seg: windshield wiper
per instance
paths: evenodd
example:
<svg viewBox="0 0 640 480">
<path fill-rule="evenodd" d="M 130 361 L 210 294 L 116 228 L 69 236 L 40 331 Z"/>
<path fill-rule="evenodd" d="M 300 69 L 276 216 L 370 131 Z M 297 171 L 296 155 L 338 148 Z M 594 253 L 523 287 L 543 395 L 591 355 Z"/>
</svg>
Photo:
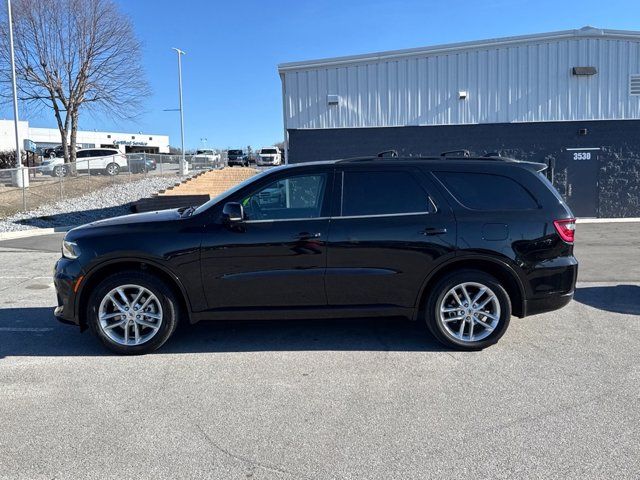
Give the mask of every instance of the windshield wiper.
<svg viewBox="0 0 640 480">
<path fill-rule="evenodd" d="M 183 217 L 192 215 L 193 213 L 197 208 L 196 206 L 190 206 L 188 207 L 187 207 L 179 213 L 183 216 Z"/>
</svg>

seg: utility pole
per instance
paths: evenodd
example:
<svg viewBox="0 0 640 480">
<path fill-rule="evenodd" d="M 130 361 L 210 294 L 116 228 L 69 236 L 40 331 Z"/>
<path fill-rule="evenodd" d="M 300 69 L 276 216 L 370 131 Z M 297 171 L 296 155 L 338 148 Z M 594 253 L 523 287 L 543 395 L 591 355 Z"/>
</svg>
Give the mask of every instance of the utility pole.
<svg viewBox="0 0 640 480">
<path fill-rule="evenodd" d="M 8 24 L 9 37 L 10 57 L 12 79 L 13 101 L 14 119 L 15 135 L 16 149 L 15 153 L 16 157 L 16 167 L 18 168 L 17 179 L 19 186 L 23 186 L 24 179 L 24 175 L 22 171 L 20 142 L 19 133 L 18 101 L 15 68 L 15 61 L 12 17 L 11 0 L 7 0 Z"/>
<path fill-rule="evenodd" d="M 179 87 L 179 106 L 180 118 L 181 140 L 181 150 L 180 175 L 186 175 L 188 172 L 188 166 L 185 157 L 184 134 L 183 100 L 182 74 L 181 63 L 181 56 L 187 53 L 177 48 L 173 47 L 173 50 L 177 51 L 178 59 Z"/>
</svg>

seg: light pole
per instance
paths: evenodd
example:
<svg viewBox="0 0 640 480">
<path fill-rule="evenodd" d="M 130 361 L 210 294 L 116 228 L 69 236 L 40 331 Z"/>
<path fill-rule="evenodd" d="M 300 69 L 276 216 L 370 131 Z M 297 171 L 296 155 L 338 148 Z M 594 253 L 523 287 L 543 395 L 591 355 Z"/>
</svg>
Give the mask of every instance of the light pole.
<svg viewBox="0 0 640 480">
<path fill-rule="evenodd" d="M 181 56 L 187 53 L 177 48 L 173 47 L 172 49 L 176 51 L 178 56 L 179 89 L 179 106 L 180 118 L 181 140 L 181 150 L 180 175 L 186 175 L 188 172 L 188 166 L 186 162 L 185 156 L 184 137 L 184 129 L 183 106 L 182 81 Z"/>
<path fill-rule="evenodd" d="M 16 165 L 17 169 L 16 178 L 16 186 L 25 187 L 25 176 L 22 170 L 20 142 L 19 135 L 19 126 L 18 107 L 17 90 L 15 68 L 15 60 L 13 34 L 11 0 L 7 0 L 8 23 L 10 56 L 11 63 L 12 81 L 13 99 L 14 119 L 16 150 Z"/>
</svg>

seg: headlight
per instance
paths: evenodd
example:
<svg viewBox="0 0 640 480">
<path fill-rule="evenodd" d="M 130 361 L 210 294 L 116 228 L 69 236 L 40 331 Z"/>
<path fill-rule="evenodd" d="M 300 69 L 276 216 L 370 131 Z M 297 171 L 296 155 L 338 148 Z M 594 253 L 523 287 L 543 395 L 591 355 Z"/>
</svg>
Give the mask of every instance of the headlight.
<svg viewBox="0 0 640 480">
<path fill-rule="evenodd" d="M 65 240 L 63 240 L 62 245 L 62 256 L 69 259 L 75 259 L 79 257 L 80 251 L 76 243 Z"/>
</svg>

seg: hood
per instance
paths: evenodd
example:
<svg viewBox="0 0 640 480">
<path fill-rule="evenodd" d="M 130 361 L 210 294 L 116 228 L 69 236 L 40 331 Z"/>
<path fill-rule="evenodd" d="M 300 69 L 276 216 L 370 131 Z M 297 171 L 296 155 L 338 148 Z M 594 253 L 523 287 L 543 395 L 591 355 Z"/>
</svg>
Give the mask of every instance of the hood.
<svg viewBox="0 0 640 480">
<path fill-rule="evenodd" d="M 175 220 L 181 218 L 177 208 L 175 209 L 161 210 L 127 215 L 100 220 L 85 225 L 85 227 L 99 227 L 117 225 L 121 225 L 142 223 L 159 222 Z"/>
<path fill-rule="evenodd" d="M 115 227 L 130 225 L 136 225 L 155 222 L 165 222 L 178 220 L 182 218 L 177 208 L 176 209 L 163 210 L 148 212 L 127 215 L 100 220 L 96 221 L 74 228 L 67 233 L 67 238 L 70 239 L 81 237 L 91 232 L 95 229 Z"/>
</svg>

